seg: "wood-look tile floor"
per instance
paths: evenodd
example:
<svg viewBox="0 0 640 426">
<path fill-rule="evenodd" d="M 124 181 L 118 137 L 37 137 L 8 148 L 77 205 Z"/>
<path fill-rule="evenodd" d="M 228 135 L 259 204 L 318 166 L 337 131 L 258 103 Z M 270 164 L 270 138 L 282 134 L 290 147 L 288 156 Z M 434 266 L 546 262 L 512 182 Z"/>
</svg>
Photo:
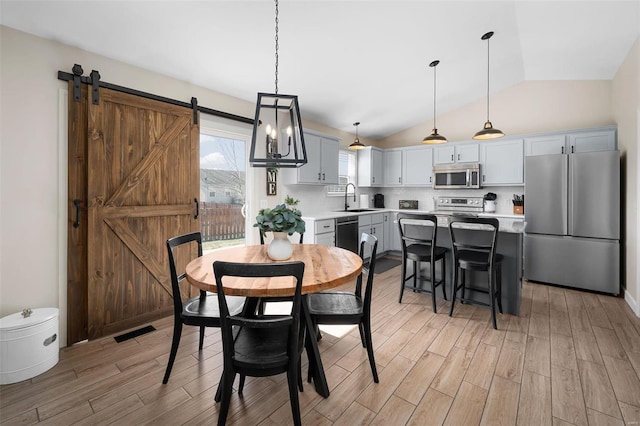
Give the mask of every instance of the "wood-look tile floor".
<svg viewBox="0 0 640 426">
<path fill-rule="evenodd" d="M 387 425 L 605 425 L 640 424 L 640 321 L 620 298 L 524 282 L 520 317 L 500 315 L 498 331 L 491 329 L 489 309 L 458 304 L 454 317 L 448 317 L 449 302 L 439 300 L 437 314 L 432 313 L 430 295 L 406 292 L 402 305 L 398 303 L 400 267 L 376 276 L 373 309 L 374 344 L 380 384 L 373 383 L 365 349 L 361 347 L 357 329 L 350 328 L 344 336 L 334 336 L 336 329 L 324 331 L 319 347 L 332 394 L 324 400 L 307 383 L 300 399 L 304 425 L 382 424 Z M 216 424 L 219 409 L 212 399 L 221 373 L 221 347 L 219 329 L 208 329 L 203 352 L 197 351 L 197 329 L 186 327 L 169 384 L 161 385 L 171 343 L 172 317 L 152 323 L 158 331 L 118 344 L 111 337 L 62 349 L 57 366 L 32 380 L 0 387 L 0 424 L 94 425 L 181 425 Z M 268 426 L 292 423 L 285 376 L 269 378 L 247 379 L 243 398 L 234 395 L 227 424 Z"/>
</svg>

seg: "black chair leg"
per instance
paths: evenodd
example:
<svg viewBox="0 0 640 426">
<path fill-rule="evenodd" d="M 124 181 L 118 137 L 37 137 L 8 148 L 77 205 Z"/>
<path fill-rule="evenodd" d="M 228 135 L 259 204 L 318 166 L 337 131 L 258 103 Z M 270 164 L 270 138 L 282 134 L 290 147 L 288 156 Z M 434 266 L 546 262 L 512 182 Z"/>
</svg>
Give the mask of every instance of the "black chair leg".
<svg viewBox="0 0 640 426">
<path fill-rule="evenodd" d="M 430 278 L 431 286 L 432 304 L 432 308 L 434 313 L 437 313 L 436 302 L 436 291 L 435 270 L 435 261 L 431 258 L 430 265 Z"/>
<path fill-rule="evenodd" d="M 200 326 L 199 335 L 199 350 L 201 351 L 203 348 L 204 339 L 205 335 L 205 326 Z"/>
<path fill-rule="evenodd" d="M 243 374 L 240 375 L 238 391 L 238 395 L 241 396 L 243 395 L 243 390 L 245 382 L 246 376 Z"/>
<path fill-rule="evenodd" d="M 456 265 L 454 265 L 453 285 L 452 288 L 452 297 L 449 315 L 451 317 L 453 313 L 456 299 L 457 298 L 458 284 L 458 269 Z"/>
<path fill-rule="evenodd" d="M 401 284 L 399 299 L 399 303 L 403 302 L 402 301 L 403 293 L 406 280 L 406 261 L 403 257 L 402 265 Z"/>
<path fill-rule="evenodd" d="M 297 377 L 298 367 L 297 365 L 287 371 L 287 378 L 289 390 L 291 407 L 294 425 L 298 426 L 301 425 L 301 416 L 299 403 L 298 388 L 298 379 Z"/>
<path fill-rule="evenodd" d="M 370 321 L 365 320 L 363 324 L 365 330 L 366 346 L 369 360 L 375 384 L 380 382 L 378 377 L 377 370 L 374 357 L 374 353 L 371 332 L 371 326 Z"/>
<path fill-rule="evenodd" d="M 496 273 L 497 277 L 496 279 L 497 285 L 497 299 L 499 311 L 502 315 L 503 312 L 502 305 L 502 295 L 501 291 L 502 289 L 501 270 L 502 264 L 500 263 L 496 266 L 498 266 Z"/>
<path fill-rule="evenodd" d="M 366 343 L 365 334 L 364 328 L 362 323 L 361 322 L 358 326 L 360 334 L 362 346 L 366 348 L 367 347 Z"/>
<path fill-rule="evenodd" d="M 235 378 L 235 374 L 223 374 L 222 384 L 222 395 L 218 419 L 218 426 L 225 426 L 227 417 L 230 405 L 230 398 L 231 400 L 233 382 Z"/>
<path fill-rule="evenodd" d="M 447 300 L 446 289 L 446 258 L 444 257 L 441 259 L 442 263 L 442 291 L 444 300 Z"/>
<path fill-rule="evenodd" d="M 497 330 L 496 314 L 495 303 L 495 299 L 494 276 L 494 272 L 491 267 L 488 272 L 489 290 L 489 298 L 491 311 L 493 328 Z"/>
<path fill-rule="evenodd" d="M 413 291 L 415 294 L 417 287 L 417 279 L 419 272 L 419 262 L 415 261 L 413 261 Z"/>
<path fill-rule="evenodd" d="M 465 269 L 461 269 L 461 277 L 462 281 L 461 290 L 461 298 L 460 303 L 463 304 L 464 304 L 465 295 L 466 283 L 466 271 Z"/>
<path fill-rule="evenodd" d="M 170 354 L 167 366 L 163 380 L 163 384 L 167 384 L 176 357 L 181 335 L 182 328 L 183 324 L 178 318 L 174 322 L 174 329 Z"/>
<path fill-rule="evenodd" d="M 222 395 L 222 389 L 224 385 L 224 372 L 223 372 L 220 379 L 215 396 L 214 397 L 214 401 L 217 403 L 221 401 Z"/>
</svg>

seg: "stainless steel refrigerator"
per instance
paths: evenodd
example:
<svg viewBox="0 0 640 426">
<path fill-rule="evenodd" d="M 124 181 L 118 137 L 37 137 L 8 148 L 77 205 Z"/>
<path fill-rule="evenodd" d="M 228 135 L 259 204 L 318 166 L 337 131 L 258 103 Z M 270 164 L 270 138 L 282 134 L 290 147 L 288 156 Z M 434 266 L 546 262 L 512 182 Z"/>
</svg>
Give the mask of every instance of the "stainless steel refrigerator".
<svg viewBox="0 0 640 426">
<path fill-rule="evenodd" d="M 620 293 L 620 160 L 618 151 L 597 152 L 559 155 L 527 156 L 525 163 L 525 204 L 524 277 L 530 280 L 615 294 Z"/>
</svg>

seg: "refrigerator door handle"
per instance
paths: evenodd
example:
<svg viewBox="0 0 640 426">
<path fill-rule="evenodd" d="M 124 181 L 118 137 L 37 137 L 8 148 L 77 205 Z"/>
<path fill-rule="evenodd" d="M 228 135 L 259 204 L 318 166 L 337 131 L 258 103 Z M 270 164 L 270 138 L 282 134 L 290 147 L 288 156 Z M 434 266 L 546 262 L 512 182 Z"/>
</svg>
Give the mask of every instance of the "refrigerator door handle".
<svg viewBox="0 0 640 426">
<path fill-rule="evenodd" d="M 573 192 L 572 188 L 573 182 L 572 173 L 572 156 L 565 154 L 563 164 L 563 174 L 564 178 L 563 187 L 563 210 L 565 213 L 564 218 L 564 227 L 565 235 L 573 235 L 573 223 L 572 219 L 573 211 Z"/>
<path fill-rule="evenodd" d="M 469 187 L 470 185 L 470 171 L 468 168 L 466 171 L 466 186 Z"/>
</svg>

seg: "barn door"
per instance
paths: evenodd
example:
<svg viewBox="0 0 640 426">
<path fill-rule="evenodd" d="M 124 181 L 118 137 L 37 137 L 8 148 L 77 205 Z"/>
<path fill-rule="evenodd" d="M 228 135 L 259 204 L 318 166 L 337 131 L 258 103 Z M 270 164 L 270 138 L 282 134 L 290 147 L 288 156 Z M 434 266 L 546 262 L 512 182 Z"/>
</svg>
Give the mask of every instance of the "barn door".
<svg viewBox="0 0 640 426">
<path fill-rule="evenodd" d="M 166 240 L 172 236 L 199 230 L 196 202 L 199 192 L 199 127 L 194 122 L 194 110 L 107 89 L 101 87 L 97 106 L 88 99 L 87 134 L 87 286 L 88 338 L 92 339 L 120 331 L 168 314 L 172 311 L 171 287 L 167 262 Z"/>
</svg>

